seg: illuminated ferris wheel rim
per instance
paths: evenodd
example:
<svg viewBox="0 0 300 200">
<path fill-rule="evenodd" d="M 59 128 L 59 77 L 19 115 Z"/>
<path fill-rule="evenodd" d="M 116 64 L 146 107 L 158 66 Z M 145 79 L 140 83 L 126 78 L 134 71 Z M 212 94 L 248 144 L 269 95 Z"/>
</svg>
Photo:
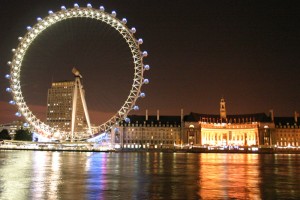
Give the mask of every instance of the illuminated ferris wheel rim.
<svg viewBox="0 0 300 200">
<path fill-rule="evenodd" d="M 142 39 L 137 39 L 133 36 L 137 29 L 133 28 L 129 29 L 126 25 L 127 21 L 124 17 L 121 21 L 116 16 L 116 12 L 114 11 L 110 14 L 105 11 L 103 5 L 98 9 L 92 8 L 91 4 L 87 4 L 87 7 L 79 7 L 78 4 L 74 4 L 74 8 L 65 9 L 67 7 L 62 6 L 60 11 L 55 12 L 49 11 L 49 15 L 44 18 L 37 18 L 37 23 L 32 27 L 28 26 L 27 29 L 28 30 L 24 37 L 19 37 L 20 42 L 17 48 L 12 50 L 14 54 L 12 61 L 7 63 L 11 66 L 10 75 L 6 75 L 10 80 L 10 87 L 7 91 L 11 92 L 14 100 L 9 102 L 12 104 L 16 104 L 19 111 L 15 114 L 21 116 L 22 114 L 30 124 L 41 133 L 51 137 L 54 132 L 58 132 L 60 131 L 46 124 L 40 120 L 31 112 L 23 98 L 20 81 L 20 73 L 23 59 L 27 50 L 36 37 L 50 26 L 56 23 L 67 19 L 84 17 L 101 21 L 109 25 L 119 32 L 127 42 L 132 54 L 134 67 L 134 75 L 132 87 L 126 101 L 117 113 L 106 122 L 98 126 L 97 133 L 105 132 L 112 128 L 112 127 L 122 120 L 128 121 L 127 115 L 132 109 L 136 110 L 140 109 L 135 104 L 137 99 L 140 97 L 145 97 L 145 93 L 141 92 L 141 88 L 143 84 L 148 84 L 150 80 L 142 78 L 145 70 L 149 70 L 149 65 L 143 65 L 143 58 L 148 55 L 146 51 L 141 52 L 139 45 L 143 43 Z"/>
</svg>

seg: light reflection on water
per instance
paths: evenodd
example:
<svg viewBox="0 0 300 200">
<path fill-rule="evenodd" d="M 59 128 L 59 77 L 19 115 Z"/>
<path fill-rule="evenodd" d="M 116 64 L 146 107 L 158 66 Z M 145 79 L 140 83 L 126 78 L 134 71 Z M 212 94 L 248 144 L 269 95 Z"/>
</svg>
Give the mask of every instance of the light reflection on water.
<svg viewBox="0 0 300 200">
<path fill-rule="evenodd" d="M 300 198 L 300 155 L 269 155 L 247 154 L 196 154 L 174 153 L 135 153 L 87 153 L 65 152 L 23 151 L 0 151 L 0 199 L 6 200 L 15 199 L 142 199 L 283 199 L 287 198 L 292 199 Z"/>
<path fill-rule="evenodd" d="M 205 199 L 214 199 L 222 197 L 233 199 L 261 199 L 261 196 L 259 188 L 260 186 L 260 176 L 258 168 L 258 164 L 257 160 L 260 155 L 254 154 L 203 154 L 200 161 L 199 166 L 200 166 L 199 171 L 200 185 L 199 183 L 200 191 L 199 197 L 200 196 Z"/>
</svg>

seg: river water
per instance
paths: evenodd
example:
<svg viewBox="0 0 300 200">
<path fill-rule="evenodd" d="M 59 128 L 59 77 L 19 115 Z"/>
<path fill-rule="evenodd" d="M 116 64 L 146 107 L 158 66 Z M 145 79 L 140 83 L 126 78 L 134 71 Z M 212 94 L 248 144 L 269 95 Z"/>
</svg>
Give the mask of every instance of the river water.
<svg viewBox="0 0 300 200">
<path fill-rule="evenodd" d="M 300 155 L 246 154 L 224 154 L 204 153 L 200 154 L 186 153 L 133 152 L 126 153 L 58 152 L 36 151 L 0 151 L 0 200 L 45 199 L 73 199 L 123 199 L 127 200 L 134 199 L 300 199 Z"/>
</svg>

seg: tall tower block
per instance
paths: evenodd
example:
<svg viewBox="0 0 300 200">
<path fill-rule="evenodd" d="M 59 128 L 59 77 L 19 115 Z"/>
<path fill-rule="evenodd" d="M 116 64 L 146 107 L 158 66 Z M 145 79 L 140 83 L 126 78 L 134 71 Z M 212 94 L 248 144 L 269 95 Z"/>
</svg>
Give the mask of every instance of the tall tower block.
<svg viewBox="0 0 300 200">
<path fill-rule="evenodd" d="M 224 98 L 221 98 L 220 105 L 220 118 L 226 120 L 226 107 Z"/>
</svg>

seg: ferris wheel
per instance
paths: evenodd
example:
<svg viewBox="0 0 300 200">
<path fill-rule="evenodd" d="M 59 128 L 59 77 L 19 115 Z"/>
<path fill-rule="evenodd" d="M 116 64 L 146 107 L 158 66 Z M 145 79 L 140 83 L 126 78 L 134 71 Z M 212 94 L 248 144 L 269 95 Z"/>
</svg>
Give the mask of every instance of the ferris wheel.
<svg viewBox="0 0 300 200">
<path fill-rule="evenodd" d="M 132 110 L 137 110 L 140 108 L 136 104 L 137 98 L 145 98 L 145 93 L 140 91 L 143 84 L 149 84 L 149 80 L 143 77 L 145 71 L 150 69 L 149 65 L 144 65 L 143 60 L 148 55 L 147 51 L 141 51 L 139 46 L 143 43 L 143 39 L 136 39 L 134 35 L 137 31 L 133 26 L 131 29 L 126 26 L 127 21 L 125 17 L 121 20 L 116 17 L 116 12 L 107 13 L 102 5 L 97 9 L 93 8 L 91 4 L 89 4 L 85 7 L 80 7 L 75 3 L 73 8 L 66 8 L 65 6 L 61 6 L 61 10 L 56 12 L 50 10 L 45 18 L 37 18 L 37 23 L 33 26 L 27 26 L 27 32 L 23 37 L 19 37 L 19 43 L 16 49 L 12 49 L 13 55 L 12 61 L 8 61 L 8 65 L 10 66 L 10 74 L 6 75 L 6 78 L 10 80 L 10 87 L 5 90 L 12 93 L 13 99 L 9 103 L 17 106 L 18 110 L 16 114 L 18 117 L 23 116 L 30 125 L 40 134 L 47 137 L 53 137 L 54 132 L 63 135 L 68 134 L 48 125 L 37 118 L 27 105 L 24 99 L 21 89 L 21 83 L 20 78 L 21 74 L 22 62 L 25 55 L 32 42 L 44 31 L 45 31 L 51 26 L 61 21 L 73 18 L 88 18 L 98 20 L 107 24 L 119 32 L 127 44 L 132 54 L 134 71 L 134 76 L 132 86 L 128 96 L 121 108 L 111 118 L 101 125 L 97 125 L 89 137 L 94 137 L 100 133 L 109 131 L 114 126 L 123 120 L 129 123 L 128 113 Z"/>
</svg>

